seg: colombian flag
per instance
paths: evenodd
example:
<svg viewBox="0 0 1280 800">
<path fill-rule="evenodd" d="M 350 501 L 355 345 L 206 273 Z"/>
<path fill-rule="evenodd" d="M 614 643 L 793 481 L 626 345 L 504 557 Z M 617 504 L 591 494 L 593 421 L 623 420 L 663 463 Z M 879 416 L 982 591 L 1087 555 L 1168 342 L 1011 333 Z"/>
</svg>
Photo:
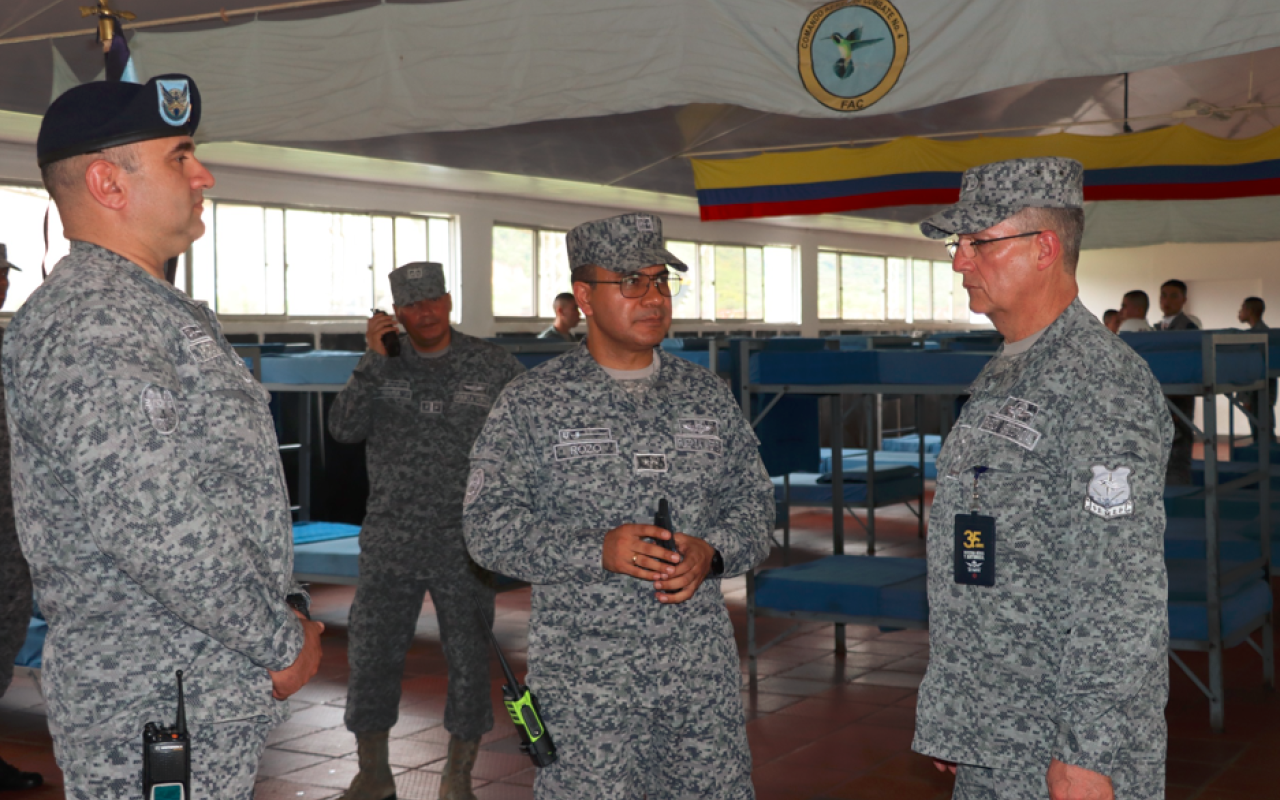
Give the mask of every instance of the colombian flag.
<svg viewBox="0 0 1280 800">
<path fill-rule="evenodd" d="M 1052 156 L 1075 158 L 1085 166 L 1085 200 L 1197 200 L 1248 197 L 1280 194 L 1280 127 L 1246 140 L 1219 139 L 1183 125 L 1158 130 L 1106 137 L 1066 134 L 1009 138 L 987 137 L 950 143 L 907 136 L 882 145 L 862 148 L 837 148 L 795 153 L 771 153 L 736 159 L 692 159 L 702 220 L 714 220 L 834 213 L 893 206 L 956 203 L 963 172 L 973 166 L 1006 159 Z"/>
</svg>

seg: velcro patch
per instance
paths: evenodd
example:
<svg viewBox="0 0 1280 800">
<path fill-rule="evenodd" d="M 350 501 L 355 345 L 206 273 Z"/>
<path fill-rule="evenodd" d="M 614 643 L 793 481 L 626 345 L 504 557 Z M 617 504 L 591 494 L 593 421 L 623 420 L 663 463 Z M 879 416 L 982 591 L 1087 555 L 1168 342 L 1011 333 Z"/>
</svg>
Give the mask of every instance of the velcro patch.
<svg viewBox="0 0 1280 800">
<path fill-rule="evenodd" d="M 453 398 L 453 402 L 461 404 L 473 405 L 485 408 L 489 407 L 491 403 L 490 398 L 486 395 L 472 392 L 458 391 Z"/>
<path fill-rule="evenodd" d="M 391 379 L 386 381 L 378 387 L 378 396 L 387 399 L 409 401 L 412 397 L 412 389 L 409 381 L 401 379 Z"/>
<path fill-rule="evenodd" d="M 1033 450 L 1041 437 L 1041 433 L 1025 425 L 1008 418 L 993 414 L 989 414 L 976 426 L 980 430 L 998 436 L 1016 444 L 1028 450 Z"/>
<path fill-rule="evenodd" d="M 444 409 L 444 402 L 439 400 L 425 400 L 420 402 L 420 412 L 427 414 L 442 414 Z"/>
<path fill-rule="evenodd" d="M 558 432 L 558 437 L 560 441 L 565 442 L 588 441 L 606 441 L 611 439 L 611 429 L 607 427 L 600 428 L 563 429 Z"/>
<path fill-rule="evenodd" d="M 170 435 L 177 430 L 179 423 L 179 415 L 176 400 L 170 390 L 162 387 L 149 384 L 142 390 L 140 400 L 144 412 L 155 430 L 162 435 Z"/>
<path fill-rule="evenodd" d="M 644 454 L 638 453 L 633 456 L 635 473 L 664 473 L 668 471 L 667 458 L 665 454 Z"/>
<path fill-rule="evenodd" d="M 679 452 L 701 452 L 722 455 L 722 439 L 712 436 L 686 436 L 678 435 L 674 437 L 675 450 Z"/>
<path fill-rule="evenodd" d="M 613 456 L 618 456 L 618 446 L 616 441 L 585 441 L 568 444 L 555 445 L 553 449 L 555 459 L 559 461 L 590 457 Z"/>
<path fill-rule="evenodd" d="M 715 419 L 705 418 L 681 418 L 679 421 L 680 428 L 682 433 L 698 436 L 719 436 L 719 421 Z"/>
</svg>

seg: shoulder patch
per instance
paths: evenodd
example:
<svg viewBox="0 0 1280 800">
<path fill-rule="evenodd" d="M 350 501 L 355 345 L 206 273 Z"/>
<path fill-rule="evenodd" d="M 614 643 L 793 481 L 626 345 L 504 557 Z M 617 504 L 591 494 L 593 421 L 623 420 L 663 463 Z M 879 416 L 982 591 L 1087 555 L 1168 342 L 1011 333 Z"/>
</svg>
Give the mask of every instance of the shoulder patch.
<svg viewBox="0 0 1280 800">
<path fill-rule="evenodd" d="M 1132 471 L 1129 467 L 1119 467 L 1112 470 L 1103 465 L 1091 466 L 1092 476 L 1088 485 L 1084 506 L 1086 511 L 1104 519 L 1110 519 L 1134 514 L 1134 507 L 1128 478 Z"/>
<path fill-rule="evenodd" d="M 179 424 L 179 414 L 176 400 L 173 395 L 168 389 L 149 384 L 142 390 L 140 398 L 142 409 L 156 431 L 163 435 L 173 434 L 177 429 Z"/>
</svg>

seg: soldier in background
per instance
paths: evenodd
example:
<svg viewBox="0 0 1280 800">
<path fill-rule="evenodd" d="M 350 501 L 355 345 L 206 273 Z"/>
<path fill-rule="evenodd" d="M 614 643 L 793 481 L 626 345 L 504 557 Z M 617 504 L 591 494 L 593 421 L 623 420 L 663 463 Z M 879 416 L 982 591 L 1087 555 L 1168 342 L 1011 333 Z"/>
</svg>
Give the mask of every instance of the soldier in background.
<svg viewBox="0 0 1280 800">
<path fill-rule="evenodd" d="M 719 580 L 744 573 L 767 556 L 774 513 L 773 488 L 758 455 L 758 442 L 729 391 L 710 371 L 655 350 L 671 323 L 673 294 L 686 267 L 663 247 L 660 218 L 644 214 L 629 214 L 579 225 L 566 236 L 576 297 L 589 323 L 586 343 L 513 381 L 498 401 L 473 449 L 464 516 L 467 547 L 480 565 L 533 583 L 527 681 L 537 695 L 560 760 L 537 773 L 534 796 L 546 800 L 683 797 L 738 799 L 754 797 L 741 701 L 738 655 Z M 650 524 L 661 499 L 668 499 L 675 524 L 671 533 Z M 662 548 L 654 539 L 674 540 L 678 554 Z"/>
<path fill-rule="evenodd" d="M 1248 326 L 1248 331 L 1257 333 L 1269 331 L 1269 327 L 1263 319 L 1266 307 L 1265 301 L 1261 297 L 1252 296 L 1244 299 L 1238 313 L 1238 321 Z M 1246 410 L 1256 415 L 1265 399 L 1271 408 L 1271 427 L 1268 433 L 1268 441 L 1274 441 L 1275 411 L 1277 396 L 1277 382 L 1274 378 L 1268 381 L 1265 396 L 1263 392 L 1244 392 L 1242 401 Z M 1257 424 L 1250 419 L 1252 436 L 1255 443 L 1260 441 Z"/>
<path fill-rule="evenodd" d="M 577 340 L 572 331 L 580 323 L 580 311 L 572 293 L 565 292 L 557 295 L 553 303 L 553 308 L 555 315 L 555 320 L 553 324 L 539 334 L 537 338 L 548 339 L 559 339 L 570 342 Z"/>
<path fill-rule="evenodd" d="M 4 695 L 12 679 L 14 662 L 25 641 L 32 610 L 32 585 L 28 566 L 20 547 L 15 522 L 11 490 L 9 433 L 5 418 L 3 388 L 0 386 L 0 696 Z M 37 773 L 23 771 L 0 758 L 0 791 L 38 788 L 43 784 L 43 777 Z M 6 245 L 0 243 L 0 308 L 4 304 L 9 286 L 9 272 L 20 268 L 8 261 Z M 4 330 L 0 328 L 0 353 L 3 347 Z"/>
<path fill-rule="evenodd" d="M 954 270 L 963 275 L 972 311 L 987 315 L 1006 341 L 972 386 L 972 395 L 938 458 L 938 481 L 927 545 L 931 659 L 918 695 L 915 749 L 956 773 L 954 797 L 966 800 L 1022 800 L 1026 798 L 1151 800 L 1163 798 L 1167 732 L 1163 711 L 1168 692 L 1168 622 L 1162 491 L 1172 429 L 1159 385 L 1144 360 L 1081 305 L 1075 275 L 1083 224 L 1083 168 L 1072 159 L 1037 158 L 987 164 L 965 172 L 960 201 L 920 224 L 929 238 L 949 238 Z"/>
<path fill-rule="evenodd" d="M 214 179 L 195 157 L 192 137 L 200 117 L 200 97 L 194 81 L 184 75 L 163 75 L 142 85 L 119 82 L 86 83 L 64 93 L 48 108 L 36 143 L 39 166 L 72 248 L 18 312 L 6 332 L 3 371 L 13 458 L 13 492 L 19 534 L 48 630 L 42 671 L 51 735 L 69 799 L 132 800 L 142 795 L 142 733 L 146 722 L 173 723 L 176 701 L 175 671 L 183 670 L 192 754 L 192 797 L 250 800 L 262 748 L 272 727 L 289 715 L 285 700 L 316 674 L 323 625 L 305 619 L 306 598 L 292 581 L 291 515 L 267 394 L 228 344 L 213 312 L 164 281 L 164 265 L 203 234 L 202 197 Z"/>
<path fill-rule="evenodd" d="M 405 661 L 427 590 L 431 592 L 448 667 L 448 694 L 444 723 L 451 736 L 440 792 L 441 800 L 472 800 L 471 775 L 482 735 L 493 727 L 489 677 L 489 643 L 480 615 L 491 628 L 495 605 L 491 580 L 468 558 L 462 532 L 462 503 L 467 477 L 469 451 L 500 391 L 523 367 L 503 348 L 450 329 L 451 302 L 440 263 L 421 262 L 404 265 L 389 274 L 396 316 L 377 314 L 368 323 L 366 338 L 369 348 L 330 410 L 329 429 L 336 440 L 349 443 L 365 441 L 371 490 L 360 536 L 359 583 L 350 614 L 349 645 L 350 678 L 345 723 L 357 737 L 360 768 L 343 800 L 385 800 L 396 793 L 389 763 L 389 731 L 397 721 Z M 407 332 L 399 335 L 399 356 L 389 358 L 382 337 L 397 334 L 397 318 Z"/>
</svg>

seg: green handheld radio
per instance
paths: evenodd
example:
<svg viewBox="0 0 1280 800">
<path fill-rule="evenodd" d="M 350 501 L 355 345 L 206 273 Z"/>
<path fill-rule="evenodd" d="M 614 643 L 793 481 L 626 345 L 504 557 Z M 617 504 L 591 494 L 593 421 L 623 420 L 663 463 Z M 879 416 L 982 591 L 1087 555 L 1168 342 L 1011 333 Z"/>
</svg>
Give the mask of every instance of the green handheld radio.
<svg viewBox="0 0 1280 800">
<path fill-rule="evenodd" d="M 521 737 L 521 748 L 531 759 L 536 767 L 548 767 L 557 760 L 557 754 L 550 734 L 543 723 L 537 700 L 526 685 L 520 684 L 509 666 L 490 627 L 487 623 L 484 628 L 488 631 L 507 681 L 503 686 L 504 704 Z"/>
</svg>

